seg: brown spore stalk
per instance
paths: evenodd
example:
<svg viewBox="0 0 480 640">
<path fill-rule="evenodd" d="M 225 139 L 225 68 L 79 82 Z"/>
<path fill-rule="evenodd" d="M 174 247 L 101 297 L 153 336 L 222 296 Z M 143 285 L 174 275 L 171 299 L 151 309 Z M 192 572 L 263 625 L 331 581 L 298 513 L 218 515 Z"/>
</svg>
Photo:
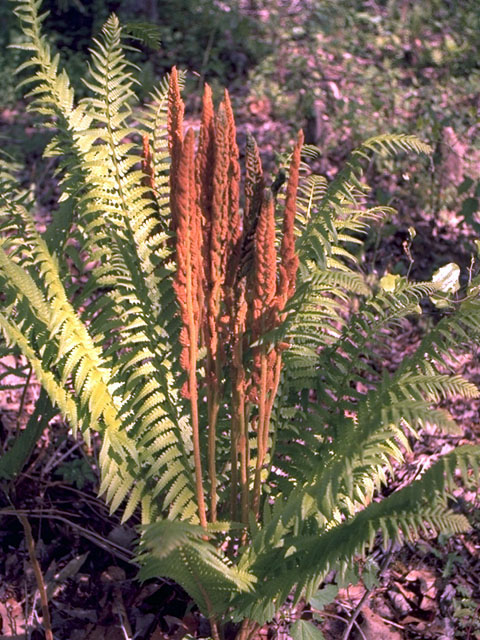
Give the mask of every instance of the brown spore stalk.
<svg viewBox="0 0 480 640">
<path fill-rule="evenodd" d="M 149 187 L 153 191 L 155 191 L 155 173 L 151 151 L 150 146 L 149 136 L 145 133 L 142 138 L 142 160 L 141 164 L 142 170 L 144 177 L 142 182 L 143 186 Z"/>
<path fill-rule="evenodd" d="M 295 290 L 296 279 L 299 261 L 298 256 L 295 250 L 295 236 L 294 232 L 299 175 L 301 151 L 304 140 L 304 134 L 300 129 L 290 164 L 285 203 L 280 254 L 281 259 L 279 266 L 279 283 L 277 295 L 277 308 L 282 311 L 286 303 L 292 296 Z"/>
<path fill-rule="evenodd" d="M 263 338 L 283 322 L 285 306 L 294 294 L 298 263 L 295 247 L 294 225 L 301 149 L 304 134 L 299 133 L 293 153 L 287 185 L 280 246 L 276 249 L 277 233 L 275 215 L 276 201 L 266 189 L 260 158 L 255 141 L 250 137 L 247 142 L 244 211 L 241 215 L 239 156 L 233 112 L 227 91 L 215 114 L 210 87 L 206 86 L 203 98 L 198 147 L 195 155 L 193 131 L 189 130 L 183 140 L 183 108 L 175 69 L 171 77 L 169 96 L 169 147 L 172 158 L 171 175 L 171 191 L 172 227 L 176 232 L 177 271 L 174 285 L 182 323 L 180 339 L 182 345 L 181 364 L 187 375 L 184 391 L 190 399 L 197 497 L 201 522 L 205 527 L 207 511 L 203 495 L 198 406 L 200 389 L 207 401 L 208 433 L 207 461 L 209 494 L 208 520 L 215 522 L 217 518 L 217 424 L 220 410 L 230 417 L 231 454 L 230 516 L 247 524 L 250 509 L 258 517 L 260 505 L 262 475 L 267 460 L 271 414 L 280 379 L 283 349 L 288 345 Z M 197 379 L 198 354 L 201 347 L 205 349 L 204 365 L 205 377 L 200 385 Z M 250 463 L 249 439 L 254 433 L 256 441 L 256 462 Z"/>
<path fill-rule="evenodd" d="M 180 340 L 182 347 L 180 364 L 187 373 L 187 380 L 184 390 L 185 395 L 190 399 L 192 434 L 196 491 L 200 523 L 205 529 L 207 525 L 206 510 L 203 487 L 198 408 L 197 368 L 200 308 L 199 303 L 202 282 L 201 261 L 201 224 L 197 205 L 194 175 L 194 132 L 189 128 L 182 146 L 178 148 L 177 183 L 174 190 L 175 208 L 177 214 L 176 257 L 177 268 L 175 280 L 173 284 L 180 310 L 182 325 Z"/>
<path fill-rule="evenodd" d="M 168 147 L 171 159 L 170 175 L 169 180 L 170 184 L 171 204 L 171 228 L 175 231 L 177 226 L 178 214 L 176 207 L 176 200 L 175 191 L 179 183 L 179 178 L 178 173 L 183 141 L 183 128 L 184 104 L 180 94 L 177 69 L 174 66 L 171 71 L 169 82 L 167 122 L 168 136 Z"/>
</svg>

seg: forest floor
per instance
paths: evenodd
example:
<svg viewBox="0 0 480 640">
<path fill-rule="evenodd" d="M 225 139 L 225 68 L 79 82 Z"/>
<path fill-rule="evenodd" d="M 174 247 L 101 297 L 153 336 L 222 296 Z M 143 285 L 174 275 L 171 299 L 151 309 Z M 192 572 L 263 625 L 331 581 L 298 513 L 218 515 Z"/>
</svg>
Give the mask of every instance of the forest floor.
<svg viewBox="0 0 480 640">
<path fill-rule="evenodd" d="M 208 625 L 181 589 L 167 580 L 148 581 L 143 585 L 136 581 L 137 566 L 134 561 L 135 518 L 123 526 L 96 495 L 99 482 L 96 462 L 100 443 L 94 440 L 88 449 L 70 434 L 57 417 L 39 440 L 24 470 L 13 481 L 0 483 L 0 637 L 42 639 L 42 613 L 36 581 L 19 515 L 26 515 L 32 528 L 38 558 L 46 585 L 55 640 L 159 640 L 163 638 L 208 637 Z M 422 539 L 385 550 L 378 544 L 368 556 L 363 581 L 340 590 L 334 602 L 318 614 L 308 605 L 284 610 L 260 635 L 270 638 L 288 638 L 288 624 L 299 616 L 316 618 L 327 640 L 342 639 L 349 620 L 355 615 L 349 640 L 455 640 L 480 640 L 480 501 L 478 493 L 464 490 L 459 484 L 452 507 L 467 516 L 472 530 L 456 536 L 425 535 Z M 437 217 L 411 213 L 403 220 L 400 213 L 379 248 L 375 249 L 375 267 L 379 272 L 397 260 L 405 260 L 405 241 L 408 227 L 414 225 L 417 234 L 411 248 L 414 278 L 431 277 L 431 265 L 456 262 L 468 268 L 474 233 L 453 211 Z M 458 434 L 441 434 L 432 428 L 423 430 L 418 440 L 412 440 L 406 463 L 396 476 L 396 484 L 388 486 L 388 493 L 417 477 L 441 455 L 465 443 L 480 443 L 479 400 L 457 400 L 447 406 L 461 427 Z M 0 395 L 0 448 L 5 451 L 25 425 L 39 395 L 38 384 L 12 375 L 3 377 Z M 42 204 L 39 213 L 40 225 L 57 186 L 50 178 L 52 165 L 37 162 L 43 142 L 30 128 L 30 121 L 14 110 L 0 114 L 0 127 L 21 140 L 28 136 L 31 152 L 24 183 L 34 184 Z M 263 115 L 262 106 L 250 101 L 238 118 L 240 137 L 253 128 L 260 148 L 266 150 L 271 162 L 278 140 L 289 139 L 287 130 Z M 393 368 L 417 345 L 422 331 L 417 320 L 405 320 L 395 341 L 377 355 L 385 367 Z M 476 352 L 463 353 L 452 359 L 452 369 L 480 385 L 479 347 Z M 3 374 L 16 364 L 11 357 L 0 360 Z M 382 570 L 378 578 L 373 577 L 376 569 Z M 362 259 L 373 260 L 371 253 Z"/>
</svg>

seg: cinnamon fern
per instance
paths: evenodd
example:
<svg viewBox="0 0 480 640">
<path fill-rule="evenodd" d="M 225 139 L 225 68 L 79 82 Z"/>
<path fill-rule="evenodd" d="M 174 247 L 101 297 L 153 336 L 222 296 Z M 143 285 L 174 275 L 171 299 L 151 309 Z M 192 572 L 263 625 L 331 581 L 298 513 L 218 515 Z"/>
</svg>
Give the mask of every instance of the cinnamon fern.
<svg viewBox="0 0 480 640">
<path fill-rule="evenodd" d="M 468 445 L 454 450 L 409 485 L 382 499 L 382 489 L 402 462 L 411 440 L 427 422 L 450 432 L 458 427 L 439 401 L 454 396 L 475 397 L 479 390 L 462 376 L 448 374 L 449 353 L 479 337 L 480 321 L 477 281 L 426 335 L 417 350 L 392 371 L 380 368 L 375 347 L 379 340 L 393 340 L 398 323 L 407 315 L 420 314 L 423 298 L 449 295 L 441 279 L 418 283 L 390 275 L 374 283 L 363 276 L 354 251 L 372 225 L 390 215 L 391 208 L 369 206 L 363 172 L 371 156 L 403 152 L 430 153 L 430 148 L 414 136 L 388 135 L 373 137 L 352 153 L 332 182 L 308 171 L 301 130 L 288 158 L 285 186 L 269 188 L 255 140 L 250 135 L 245 148 L 245 176 L 242 181 L 234 117 L 227 91 L 215 109 L 210 88 L 205 86 L 199 135 L 183 126 L 182 75 L 175 70 L 157 86 L 147 107 L 135 104 L 136 68 L 128 61 L 122 28 L 113 14 L 92 47 L 86 83 L 90 96 L 77 103 L 69 78 L 43 35 L 39 0 L 12 0 L 26 38 L 29 108 L 42 114 L 54 132 L 45 154 L 58 156 L 59 202 L 45 234 L 36 229 L 31 201 L 20 193 L 6 161 L 1 163 L 0 226 L 1 328 L 5 344 L 25 357 L 50 400 L 71 427 L 88 440 L 92 432 L 101 434 L 101 491 L 112 510 L 121 509 L 126 520 L 138 509 L 142 522 L 139 538 L 140 577 L 168 576 L 181 584 L 210 619 L 213 637 L 221 638 L 224 623 L 235 620 L 239 639 L 251 638 L 293 592 L 295 600 L 312 596 L 329 570 L 343 571 L 382 534 L 384 543 L 428 531 L 463 531 L 469 526 L 465 518 L 448 510 L 446 498 L 459 468 L 466 483 L 476 482 L 480 448 Z"/>
</svg>

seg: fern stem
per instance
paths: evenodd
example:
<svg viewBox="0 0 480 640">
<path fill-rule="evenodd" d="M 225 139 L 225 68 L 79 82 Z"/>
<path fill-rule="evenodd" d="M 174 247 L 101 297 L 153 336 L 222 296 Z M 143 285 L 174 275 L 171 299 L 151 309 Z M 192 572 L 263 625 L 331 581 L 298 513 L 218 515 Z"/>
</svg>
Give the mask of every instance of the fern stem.
<svg viewBox="0 0 480 640">
<path fill-rule="evenodd" d="M 278 388 L 280 380 L 282 362 L 281 361 L 281 351 L 276 356 L 275 362 L 273 368 L 273 382 L 270 378 L 268 369 L 269 363 L 269 359 L 267 354 L 262 354 L 261 377 L 259 409 L 259 421 L 257 437 L 257 462 L 255 476 L 253 506 L 253 510 L 256 516 L 259 516 L 261 485 L 261 475 L 265 459 L 268 449 L 268 442 L 270 430 L 270 420 L 274 402 Z"/>
<path fill-rule="evenodd" d="M 239 438 L 240 463 L 241 503 L 242 522 L 247 525 L 248 521 L 249 491 L 248 456 L 248 446 L 249 448 L 247 425 L 245 413 L 245 393 L 243 387 L 238 393 Z"/>
<path fill-rule="evenodd" d="M 239 442 L 238 435 L 238 417 L 233 415 L 231 422 L 230 443 L 231 474 L 230 485 L 230 516 L 233 521 L 237 520 L 238 475 L 238 446 Z"/>
<path fill-rule="evenodd" d="M 207 362 L 207 367 L 208 371 L 215 367 L 215 372 L 214 377 L 210 376 L 207 381 L 208 388 L 207 392 L 208 412 L 208 464 L 210 487 L 210 518 L 211 522 L 216 522 L 217 516 L 217 486 L 216 463 L 216 427 L 220 403 L 219 377 L 220 373 L 219 363 L 218 359 L 213 363 L 209 352 Z"/>
<path fill-rule="evenodd" d="M 253 639 L 260 628 L 259 624 L 253 621 L 248 619 L 244 619 L 242 623 L 239 631 L 236 637 L 236 640 L 248 640 Z"/>
<path fill-rule="evenodd" d="M 245 402 L 246 398 L 245 387 L 246 376 L 243 361 L 243 348 L 245 329 L 245 325 L 248 307 L 245 298 L 245 288 L 243 284 L 239 284 L 234 288 L 230 286 L 226 297 L 228 318 L 230 322 L 231 348 L 232 359 L 230 368 L 232 388 L 232 435 L 232 450 L 231 454 L 232 472 L 235 476 L 235 489 L 232 482 L 232 515 L 235 511 L 233 499 L 237 499 L 236 483 L 238 482 L 237 473 L 238 460 L 240 457 L 240 477 L 242 522 L 248 523 L 248 442 L 245 409 Z"/>
<path fill-rule="evenodd" d="M 232 383 L 234 387 L 232 394 L 232 412 L 230 438 L 230 445 L 231 449 L 230 456 L 231 461 L 230 516 L 233 521 L 238 520 L 238 497 L 239 483 L 243 497 L 244 490 L 242 470 L 240 467 L 240 475 L 238 466 L 239 456 L 242 460 L 242 448 L 241 401 L 240 393 L 236 381 L 236 371 L 232 371 Z M 242 509 L 242 522 L 248 522 L 244 518 Z"/>
<path fill-rule="evenodd" d="M 204 587 L 200 578 L 195 577 L 194 578 L 195 582 L 205 601 L 206 606 L 208 613 L 208 619 L 210 623 L 211 633 L 213 640 L 222 640 L 219 628 L 217 617 L 214 613 L 212 603 L 207 591 Z"/>
<path fill-rule="evenodd" d="M 192 430 L 192 438 L 194 461 L 195 480 L 196 494 L 199 512 L 199 518 L 201 526 L 207 528 L 206 508 L 203 487 L 201 455 L 200 450 L 198 403 L 198 395 L 196 369 L 197 359 L 197 345 L 198 335 L 196 330 L 194 316 L 192 300 L 192 286 L 191 281 L 192 277 L 190 261 L 187 262 L 186 285 L 186 299 L 188 319 L 188 326 L 190 342 L 190 359 L 188 376 L 189 378 L 189 390 L 191 406 Z"/>
<path fill-rule="evenodd" d="M 281 371 L 282 365 L 282 358 L 281 353 L 277 353 L 274 368 L 274 376 L 273 383 L 268 400 L 265 422 L 264 439 L 264 450 L 266 454 L 268 447 L 268 442 L 270 422 L 271 415 L 280 380 Z"/>
<path fill-rule="evenodd" d="M 17 515 L 24 529 L 30 559 L 33 567 L 38 589 L 39 591 L 43 616 L 43 624 L 46 640 L 53 640 L 53 634 L 51 624 L 51 620 L 48 605 L 48 599 L 46 587 L 41 569 L 35 554 L 35 545 L 30 524 L 26 516 L 18 514 Z"/>
<path fill-rule="evenodd" d="M 210 618 L 210 622 L 211 632 L 213 640 L 222 640 L 221 637 L 219 630 L 219 626 L 217 620 L 214 618 Z"/>
<path fill-rule="evenodd" d="M 267 357 L 262 347 L 260 374 L 259 407 L 257 431 L 257 456 L 254 485 L 252 508 L 255 516 L 258 516 L 259 510 L 261 487 L 261 475 L 265 454 L 265 450 L 264 446 L 265 440 L 265 436 L 264 431 L 266 427 L 267 405 Z"/>
</svg>

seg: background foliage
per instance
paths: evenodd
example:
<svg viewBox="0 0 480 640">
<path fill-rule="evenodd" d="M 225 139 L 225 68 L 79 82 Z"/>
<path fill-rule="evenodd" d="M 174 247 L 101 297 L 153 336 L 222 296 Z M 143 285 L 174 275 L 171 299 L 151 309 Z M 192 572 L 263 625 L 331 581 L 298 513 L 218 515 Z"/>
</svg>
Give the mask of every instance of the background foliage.
<svg viewBox="0 0 480 640">
<path fill-rule="evenodd" d="M 303 126 L 307 141 L 320 146 L 319 172 L 331 175 L 357 143 L 382 131 L 415 133 L 435 146 L 433 160 L 414 167 L 407 161 L 395 180 L 392 163 L 383 161 L 369 176 L 381 204 L 399 205 L 407 229 L 417 213 L 443 217 L 451 210 L 460 216 L 460 223 L 477 231 L 480 153 L 477 133 L 480 86 L 480 64 L 476 53 L 480 45 L 480 5 L 474 0 L 458 3 L 430 0 L 424 2 L 353 0 L 332 1 L 208 0 L 105 0 L 47 0 L 44 7 L 51 12 L 45 24 L 48 37 L 62 53 L 77 96 L 85 95 L 85 88 L 79 79 L 86 63 L 89 43 L 111 11 L 115 11 L 123 23 L 142 21 L 156 25 L 160 45 L 152 47 L 133 41 L 141 50 L 132 58 L 142 66 L 142 96 L 146 98 L 155 80 L 174 64 L 188 69 L 187 84 L 190 100 L 187 110 L 198 109 L 200 100 L 195 98 L 205 78 L 218 94 L 223 85 L 232 89 L 234 106 L 243 110 L 256 129 L 262 129 L 273 148 L 288 145 L 293 131 Z M 2 89 L 0 105 L 11 109 L 19 98 L 13 73 L 19 61 L 18 51 L 5 48 L 23 38 L 11 14 L 8 1 L 0 6 L 3 29 L 0 34 L 0 77 Z M 5 147 L 23 161 L 24 152 L 42 146 L 31 137 L 21 145 L 9 140 Z M 399 264 L 386 265 L 404 273 L 408 264 L 398 256 Z M 393 228 L 386 226 L 387 236 Z"/>
</svg>

